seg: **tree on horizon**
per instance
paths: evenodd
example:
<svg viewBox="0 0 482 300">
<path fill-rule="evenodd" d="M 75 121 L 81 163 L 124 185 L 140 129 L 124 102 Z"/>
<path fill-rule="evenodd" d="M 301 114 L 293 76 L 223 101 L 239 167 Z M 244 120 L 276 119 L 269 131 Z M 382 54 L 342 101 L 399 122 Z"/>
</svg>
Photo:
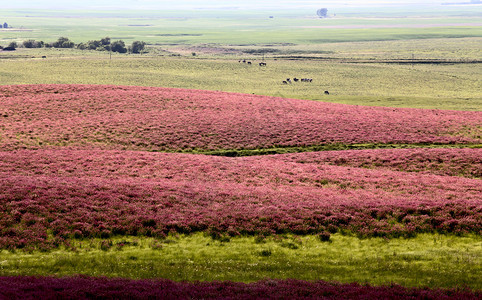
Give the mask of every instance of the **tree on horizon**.
<svg viewBox="0 0 482 300">
<path fill-rule="evenodd" d="M 326 18 L 327 16 L 327 12 L 328 12 L 327 8 L 322 8 L 317 11 L 317 15 L 321 18 Z"/>
</svg>

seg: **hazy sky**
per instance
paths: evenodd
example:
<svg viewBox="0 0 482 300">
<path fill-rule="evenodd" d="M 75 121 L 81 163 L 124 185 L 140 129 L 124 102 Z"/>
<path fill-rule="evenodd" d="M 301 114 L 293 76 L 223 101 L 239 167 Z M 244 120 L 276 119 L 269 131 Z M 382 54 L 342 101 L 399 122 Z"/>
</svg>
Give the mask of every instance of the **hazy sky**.
<svg viewBox="0 0 482 300">
<path fill-rule="evenodd" d="M 238 8 L 242 9 L 249 8 L 304 8 L 327 7 L 354 6 L 385 5 L 416 4 L 439 4 L 443 2 L 462 2 L 465 0 L 390 0 L 345 0 L 335 1 L 331 0 L 325 1 L 321 0 L 303 0 L 299 1 L 293 0 L 234 0 L 230 1 L 224 0 L 67 0 L 16 0 L 10 1 L 2 0 L 2 8 L 35 8 L 58 9 L 113 9 L 117 8 L 140 9 L 176 9 L 223 8 Z"/>
</svg>

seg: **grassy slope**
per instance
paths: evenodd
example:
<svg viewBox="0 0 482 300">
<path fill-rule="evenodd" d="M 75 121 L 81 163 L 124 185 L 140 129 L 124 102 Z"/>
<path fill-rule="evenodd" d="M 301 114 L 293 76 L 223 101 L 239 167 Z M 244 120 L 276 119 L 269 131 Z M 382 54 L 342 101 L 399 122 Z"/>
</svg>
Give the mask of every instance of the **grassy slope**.
<svg viewBox="0 0 482 300">
<path fill-rule="evenodd" d="M 63 248 L 52 252 L 34 252 L 29 254 L 18 251 L 14 253 L 5 251 L 0 252 L 0 276 L 21 275 L 64 276 L 79 274 L 98 276 L 137 278 L 164 278 L 180 281 L 201 281 L 224 280 L 251 282 L 267 278 L 339 281 L 345 283 L 356 282 L 377 285 L 386 285 L 393 283 L 411 287 L 420 286 L 452 288 L 458 286 L 467 286 L 476 290 L 482 289 L 481 247 L 482 239 L 476 236 L 457 237 L 434 234 L 424 234 L 411 239 L 396 239 L 386 240 L 379 238 L 363 239 L 337 234 L 333 235 L 330 242 L 322 242 L 313 236 L 296 237 L 290 236 L 262 239 L 251 237 L 232 238 L 224 241 L 214 240 L 202 234 L 195 234 L 190 236 L 170 237 L 164 241 L 146 238 L 113 238 L 109 240 L 95 240 L 73 241 L 68 249 Z"/>
</svg>

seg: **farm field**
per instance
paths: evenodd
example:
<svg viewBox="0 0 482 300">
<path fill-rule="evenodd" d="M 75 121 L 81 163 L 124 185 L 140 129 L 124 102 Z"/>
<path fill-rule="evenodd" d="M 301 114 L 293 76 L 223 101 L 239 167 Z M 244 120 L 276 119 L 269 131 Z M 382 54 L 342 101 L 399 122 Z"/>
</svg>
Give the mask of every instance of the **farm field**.
<svg viewBox="0 0 482 300">
<path fill-rule="evenodd" d="M 304 11 L 275 11 L 270 19 L 264 11 L 246 15 L 227 10 L 220 19 L 210 11 L 192 11 L 179 18 L 179 12 L 145 12 L 142 18 L 135 12 L 52 11 L 6 12 L 10 23 L 24 26 L 0 31 L 0 44 L 28 39 L 54 40 L 64 31 L 77 43 L 110 35 L 114 39 L 148 41 L 148 49 L 142 55 L 71 49 L 25 49 L 0 52 L 0 297 L 88 296 L 93 295 L 136 297 L 218 298 L 233 295 L 260 298 L 267 294 L 283 297 L 346 297 L 480 299 L 482 286 L 482 188 L 482 144 L 481 41 L 479 6 L 474 11 L 461 8 L 395 13 L 344 10 L 339 16 L 322 20 L 306 16 Z M 294 81 L 294 77 L 313 79 L 308 82 Z"/>
</svg>

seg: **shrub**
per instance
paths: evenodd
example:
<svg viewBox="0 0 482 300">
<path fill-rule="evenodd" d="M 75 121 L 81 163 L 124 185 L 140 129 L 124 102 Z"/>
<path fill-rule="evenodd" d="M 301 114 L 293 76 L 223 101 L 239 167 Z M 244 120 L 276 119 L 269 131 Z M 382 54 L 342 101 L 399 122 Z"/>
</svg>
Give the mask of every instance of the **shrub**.
<svg viewBox="0 0 482 300">
<path fill-rule="evenodd" d="M 56 48 L 74 48 L 75 44 L 66 37 L 60 37 L 57 41 L 52 44 L 53 47 Z"/>
<path fill-rule="evenodd" d="M 140 53 L 144 51 L 146 43 L 142 41 L 134 41 L 129 49 L 131 53 Z"/>
<path fill-rule="evenodd" d="M 121 40 L 117 41 L 114 41 L 111 45 L 111 50 L 114 52 L 123 53 L 127 53 L 127 49 L 124 42 Z"/>
</svg>

